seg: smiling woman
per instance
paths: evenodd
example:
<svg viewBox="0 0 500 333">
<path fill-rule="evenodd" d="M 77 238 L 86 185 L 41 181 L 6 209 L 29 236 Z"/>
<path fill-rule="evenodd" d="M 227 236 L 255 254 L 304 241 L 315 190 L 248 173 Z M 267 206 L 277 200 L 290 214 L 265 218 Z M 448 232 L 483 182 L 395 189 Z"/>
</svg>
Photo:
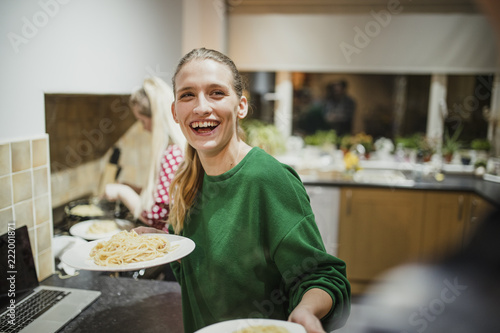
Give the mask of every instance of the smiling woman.
<svg viewBox="0 0 500 333">
<path fill-rule="evenodd" d="M 173 79 L 175 100 L 172 106 L 172 112 L 188 142 L 185 159 L 181 164 L 170 187 L 172 205 L 169 220 L 171 231 L 193 240 L 197 248 L 179 263 L 172 263 L 172 268 L 182 288 L 184 328 L 186 332 L 193 332 L 206 326 L 230 319 L 261 317 L 288 320 L 301 324 L 310 332 L 324 332 L 323 326 L 332 329 L 343 325 L 349 313 L 350 305 L 350 285 L 346 278 L 344 262 L 326 253 L 304 186 L 293 169 L 279 162 L 260 148 L 250 146 L 241 139 L 239 121 L 247 116 L 248 107 L 241 76 L 232 60 L 217 51 L 196 48 L 181 59 Z"/>
</svg>

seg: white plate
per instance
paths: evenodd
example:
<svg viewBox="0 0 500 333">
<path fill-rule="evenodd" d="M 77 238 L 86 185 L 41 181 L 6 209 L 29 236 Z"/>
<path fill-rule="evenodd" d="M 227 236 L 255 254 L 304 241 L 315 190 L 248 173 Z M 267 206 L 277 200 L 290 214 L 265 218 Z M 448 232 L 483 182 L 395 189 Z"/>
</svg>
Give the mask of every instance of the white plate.
<svg viewBox="0 0 500 333">
<path fill-rule="evenodd" d="M 60 258 L 62 254 L 71 248 L 76 246 L 80 246 L 87 243 L 87 241 L 79 237 L 68 236 L 62 235 L 64 236 L 59 236 L 53 237 L 52 242 L 52 250 L 54 258 Z"/>
<path fill-rule="evenodd" d="M 94 246 L 101 242 L 106 241 L 110 238 L 89 242 L 80 246 L 74 247 L 64 253 L 61 258 L 61 261 L 68 265 L 77 269 L 95 271 L 110 271 L 114 272 L 123 271 L 133 271 L 157 266 L 169 263 L 182 258 L 186 256 L 194 250 L 195 244 L 192 240 L 178 235 L 156 233 L 154 234 L 145 234 L 148 235 L 153 235 L 165 237 L 169 240 L 172 246 L 179 245 L 174 250 L 161 257 L 146 261 L 116 266 L 102 266 L 96 265 L 90 257 L 90 252 Z"/>
<path fill-rule="evenodd" d="M 77 223 L 71 227 L 69 231 L 71 235 L 80 237 L 89 240 L 96 240 L 101 239 L 108 238 L 117 233 L 123 230 L 127 230 L 128 231 L 134 227 L 134 223 L 130 221 L 122 219 L 107 219 L 103 220 L 95 219 L 93 220 L 88 220 Z M 99 224 L 109 220 L 113 220 L 117 223 L 118 227 L 117 229 L 111 232 L 97 234 L 89 232 L 89 228 L 95 223 Z"/>
<path fill-rule="evenodd" d="M 269 319 L 249 318 L 247 319 L 238 319 L 226 321 L 214 324 L 206 327 L 195 332 L 196 333 L 219 333 L 223 332 L 232 333 L 239 330 L 252 326 L 267 326 L 272 325 L 285 328 L 291 333 L 306 333 L 305 328 L 299 324 L 285 321 Z"/>
</svg>

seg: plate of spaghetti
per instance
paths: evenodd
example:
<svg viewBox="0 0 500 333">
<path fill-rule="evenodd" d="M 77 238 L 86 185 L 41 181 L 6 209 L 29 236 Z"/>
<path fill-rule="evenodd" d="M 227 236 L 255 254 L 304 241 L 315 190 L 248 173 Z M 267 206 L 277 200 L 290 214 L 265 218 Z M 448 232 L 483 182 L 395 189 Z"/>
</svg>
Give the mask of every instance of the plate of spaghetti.
<svg viewBox="0 0 500 333">
<path fill-rule="evenodd" d="M 128 231 L 124 230 L 107 238 L 86 243 L 80 246 L 71 248 L 62 255 L 61 261 L 68 265 L 77 269 L 95 271 L 131 271 L 153 267 L 169 263 L 182 258 L 186 256 L 194 250 L 195 244 L 191 239 L 176 235 L 159 233 L 138 235 L 134 230 Z"/>
<path fill-rule="evenodd" d="M 234 333 L 307 333 L 303 326 L 296 323 L 281 320 L 252 318 L 248 318 L 246 319 L 237 319 L 220 322 L 206 327 L 195 332 L 196 333 L 217 333 L 221 332 Z"/>
<path fill-rule="evenodd" d="M 77 236 L 83 238 L 87 240 L 97 240 L 111 237 L 113 235 L 123 230 L 130 230 L 134 227 L 133 223 L 127 220 L 121 219 L 97 219 L 95 220 L 88 220 L 76 223 L 69 229 L 70 235 Z"/>
</svg>

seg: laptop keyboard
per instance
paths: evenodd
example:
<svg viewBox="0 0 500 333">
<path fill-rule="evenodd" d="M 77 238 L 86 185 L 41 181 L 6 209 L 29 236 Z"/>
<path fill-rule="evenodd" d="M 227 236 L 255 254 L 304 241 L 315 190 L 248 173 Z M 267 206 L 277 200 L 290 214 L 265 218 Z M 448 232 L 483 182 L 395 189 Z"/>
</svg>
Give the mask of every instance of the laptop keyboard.
<svg viewBox="0 0 500 333">
<path fill-rule="evenodd" d="M 8 316 L 8 312 L 0 316 L 0 333 L 11 333 L 18 332 L 28 325 L 62 299 L 70 293 L 54 290 L 47 290 L 43 289 L 32 295 L 26 300 L 15 307 L 15 318 L 14 325 L 10 322 L 11 318 Z"/>
</svg>

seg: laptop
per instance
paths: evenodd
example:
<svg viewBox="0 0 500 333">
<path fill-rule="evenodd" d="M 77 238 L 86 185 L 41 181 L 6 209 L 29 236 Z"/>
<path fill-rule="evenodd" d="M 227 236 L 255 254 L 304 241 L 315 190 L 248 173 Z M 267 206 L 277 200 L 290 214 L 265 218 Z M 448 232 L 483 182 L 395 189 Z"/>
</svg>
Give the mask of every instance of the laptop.
<svg viewBox="0 0 500 333">
<path fill-rule="evenodd" d="M 44 286 L 39 285 L 34 259 L 32 253 L 27 227 L 23 226 L 16 229 L 12 228 L 6 233 L 0 236 L 0 332 L 45 333 L 51 333 L 56 332 L 98 298 L 102 292 L 88 290 L 58 287 Z"/>
</svg>

